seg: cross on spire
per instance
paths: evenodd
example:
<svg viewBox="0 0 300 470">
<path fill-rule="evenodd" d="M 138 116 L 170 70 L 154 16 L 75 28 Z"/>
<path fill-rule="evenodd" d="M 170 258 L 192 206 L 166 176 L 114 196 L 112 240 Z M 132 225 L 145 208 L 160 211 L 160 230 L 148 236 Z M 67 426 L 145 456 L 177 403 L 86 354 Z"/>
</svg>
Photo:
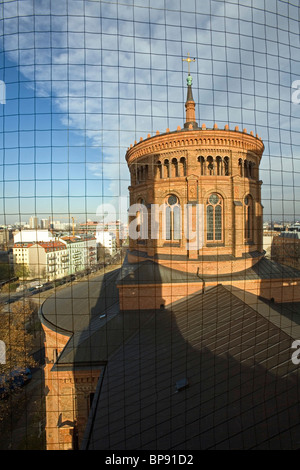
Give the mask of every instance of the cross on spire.
<svg viewBox="0 0 300 470">
<path fill-rule="evenodd" d="M 196 60 L 194 57 L 193 60 L 190 56 L 190 53 L 188 53 L 187 58 L 182 59 L 182 60 L 187 62 L 188 64 L 188 75 L 190 75 L 190 64 L 191 62 L 195 62 Z"/>
</svg>

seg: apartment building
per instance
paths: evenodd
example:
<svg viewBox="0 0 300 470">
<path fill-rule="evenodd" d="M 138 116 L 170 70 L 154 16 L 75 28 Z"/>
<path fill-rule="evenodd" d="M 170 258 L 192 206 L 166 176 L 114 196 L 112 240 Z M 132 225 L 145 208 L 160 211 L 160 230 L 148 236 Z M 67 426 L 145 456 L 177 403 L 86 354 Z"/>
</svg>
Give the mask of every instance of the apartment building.
<svg viewBox="0 0 300 470">
<path fill-rule="evenodd" d="M 13 248 L 13 263 L 16 264 L 20 264 L 24 265 L 29 266 L 29 249 L 33 244 L 33 242 L 15 242 Z"/>
<path fill-rule="evenodd" d="M 95 237 L 89 234 L 83 235 L 85 234 L 81 235 L 82 244 L 83 248 L 82 247 L 83 255 L 83 263 L 85 267 L 85 268 L 89 268 L 96 264 L 97 262 L 97 242 Z"/>
<path fill-rule="evenodd" d="M 51 241 L 49 242 L 39 242 L 31 245 L 28 250 L 28 262 L 31 274 L 31 276 L 50 281 L 64 277 L 69 274 L 69 253 L 66 244 L 59 241 Z"/>
<path fill-rule="evenodd" d="M 97 230 L 96 235 L 97 242 L 99 246 L 104 248 L 109 252 L 111 256 L 115 255 L 117 251 L 117 242 L 116 235 L 114 232 L 106 230 Z"/>
<path fill-rule="evenodd" d="M 69 274 L 74 274 L 85 269 L 95 265 L 97 261 L 96 250 L 97 247 L 96 238 L 90 237 L 67 236 L 60 239 L 62 243 L 65 243 L 69 256 Z"/>
</svg>

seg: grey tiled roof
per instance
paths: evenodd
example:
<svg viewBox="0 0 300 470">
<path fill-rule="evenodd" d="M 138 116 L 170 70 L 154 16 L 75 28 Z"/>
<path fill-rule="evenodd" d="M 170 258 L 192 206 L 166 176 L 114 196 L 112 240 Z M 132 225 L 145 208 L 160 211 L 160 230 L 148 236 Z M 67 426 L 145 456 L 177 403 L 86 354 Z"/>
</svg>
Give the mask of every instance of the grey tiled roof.
<svg viewBox="0 0 300 470">
<path fill-rule="evenodd" d="M 124 284 L 145 284 L 153 282 L 162 283 L 197 282 L 201 282 L 203 279 L 208 281 L 215 280 L 219 282 L 223 281 L 234 280 L 269 279 L 300 278 L 300 271 L 294 268 L 277 263 L 266 258 L 263 258 L 252 267 L 241 271 L 224 274 L 214 274 L 210 275 L 201 273 L 201 262 L 199 262 L 199 275 L 172 269 L 157 263 L 155 261 L 149 260 L 131 265 L 127 264 L 122 267 L 118 278 L 118 282 Z"/>
<path fill-rule="evenodd" d="M 41 309 L 41 319 L 47 326 L 70 336 L 69 341 L 59 357 L 55 367 L 66 367 L 78 365 L 95 365 L 105 363 L 112 352 L 129 336 L 137 332 L 142 322 L 146 321 L 153 312 L 142 311 L 119 313 L 119 307 L 117 283 L 131 284 L 168 283 L 175 284 L 185 282 L 200 282 L 199 289 L 202 285 L 202 279 L 194 274 L 174 270 L 148 260 L 142 263 L 132 265 L 125 263 L 120 269 L 102 276 L 75 284 L 58 292 L 46 300 Z M 236 279 L 248 279 L 263 278 L 300 277 L 300 273 L 294 269 L 277 264 L 268 260 L 261 260 L 256 266 L 243 272 L 231 275 L 217 276 L 202 276 L 205 281 L 213 280 L 220 282 Z M 189 303 L 190 299 L 183 302 Z"/>
<path fill-rule="evenodd" d="M 57 290 L 54 294 L 47 298 L 41 307 L 40 312 L 40 317 L 42 322 L 52 329 L 66 333 L 70 333 L 80 332 L 89 326 L 92 320 L 108 313 L 119 311 L 118 292 L 116 284 L 116 279 L 119 273 L 119 269 L 111 272 L 91 278 L 88 280 L 76 282 L 61 290 Z"/>
<path fill-rule="evenodd" d="M 300 447 L 300 415 L 299 406 L 300 392 L 299 367 L 291 362 L 291 337 L 252 308 L 223 286 L 219 285 L 210 289 L 204 294 L 196 294 L 176 303 L 173 307 L 156 313 L 138 329 L 137 333 L 123 342 L 120 348 L 109 357 L 101 385 L 101 392 L 94 400 L 94 413 L 83 444 L 83 449 L 126 450 L 138 449 L 163 450 L 229 449 L 296 449 Z M 178 392 L 176 382 L 189 384 Z"/>
</svg>

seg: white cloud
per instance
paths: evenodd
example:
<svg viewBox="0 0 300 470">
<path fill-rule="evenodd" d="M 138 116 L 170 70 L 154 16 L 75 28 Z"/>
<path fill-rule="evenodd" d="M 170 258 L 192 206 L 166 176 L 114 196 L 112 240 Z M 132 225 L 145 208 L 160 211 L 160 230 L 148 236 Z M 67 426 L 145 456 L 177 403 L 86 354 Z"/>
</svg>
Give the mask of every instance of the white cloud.
<svg viewBox="0 0 300 470">
<path fill-rule="evenodd" d="M 189 52 L 198 59 L 192 67 L 195 100 L 201 103 L 196 109 L 202 121 L 209 125 L 228 116 L 232 118 L 232 125 L 244 126 L 243 118 L 257 132 L 267 138 L 267 122 L 275 122 L 282 111 L 288 106 L 289 78 L 299 79 L 300 67 L 297 59 L 299 40 L 294 22 L 282 20 L 280 30 L 271 27 L 276 17 L 272 12 L 265 15 L 258 0 L 252 2 L 256 9 L 237 1 L 218 2 L 210 0 L 192 1 L 180 6 L 182 2 L 168 1 L 164 10 L 160 1 L 151 0 L 151 8 L 143 1 L 102 2 L 75 0 L 38 0 L 20 0 L 15 2 L 7 1 L 3 5 L 4 47 L 8 58 L 19 66 L 20 73 L 25 76 L 38 97 L 50 97 L 61 116 L 62 125 L 85 136 L 90 145 L 100 145 L 99 162 L 87 166 L 89 173 L 105 179 L 115 175 L 126 180 L 128 173 L 124 164 L 121 177 L 117 166 L 105 165 L 107 159 L 125 159 L 118 155 L 133 142 L 158 130 L 164 133 L 165 127 L 183 125 L 186 67 L 181 58 Z M 294 110 L 295 117 L 292 130 L 297 130 L 299 112 Z M 279 48 L 272 35 L 276 30 L 281 42 Z M 293 62 L 283 60 L 288 51 L 294 56 Z M 279 64 L 286 68 L 278 73 Z M 238 108 L 241 104 L 245 108 L 242 113 Z"/>
</svg>

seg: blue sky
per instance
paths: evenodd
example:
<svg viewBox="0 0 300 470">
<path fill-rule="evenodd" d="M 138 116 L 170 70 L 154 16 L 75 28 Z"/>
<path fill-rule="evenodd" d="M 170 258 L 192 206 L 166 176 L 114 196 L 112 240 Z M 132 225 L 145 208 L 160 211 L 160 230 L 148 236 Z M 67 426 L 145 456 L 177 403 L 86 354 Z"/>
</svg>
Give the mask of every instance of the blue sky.
<svg viewBox="0 0 300 470">
<path fill-rule="evenodd" d="M 300 218 L 300 135 L 299 130 L 300 106 L 291 102 L 292 82 L 300 78 L 298 1 L 264 0 L 200 0 L 124 0 L 116 2 L 82 0 L 11 0 L 0 4 L 0 79 L 6 84 L 6 104 L 0 104 L 1 212 L 4 216 L 1 222 L 13 223 L 18 220 L 28 220 L 33 213 L 42 218 L 52 215 L 75 215 L 78 220 L 95 219 L 98 204 L 118 201 L 119 196 L 127 196 L 129 180 L 125 154 L 131 143 L 157 131 L 174 130 L 184 122 L 184 105 L 186 94 L 186 66 L 181 60 L 189 53 L 197 60 L 191 67 L 197 122 L 212 127 L 215 121 L 220 128 L 227 123 L 232 130 L 237 125 L 262 137 L 266 148 L 261 165 L 262 192 L 265 218 Z"/>
</svg>

